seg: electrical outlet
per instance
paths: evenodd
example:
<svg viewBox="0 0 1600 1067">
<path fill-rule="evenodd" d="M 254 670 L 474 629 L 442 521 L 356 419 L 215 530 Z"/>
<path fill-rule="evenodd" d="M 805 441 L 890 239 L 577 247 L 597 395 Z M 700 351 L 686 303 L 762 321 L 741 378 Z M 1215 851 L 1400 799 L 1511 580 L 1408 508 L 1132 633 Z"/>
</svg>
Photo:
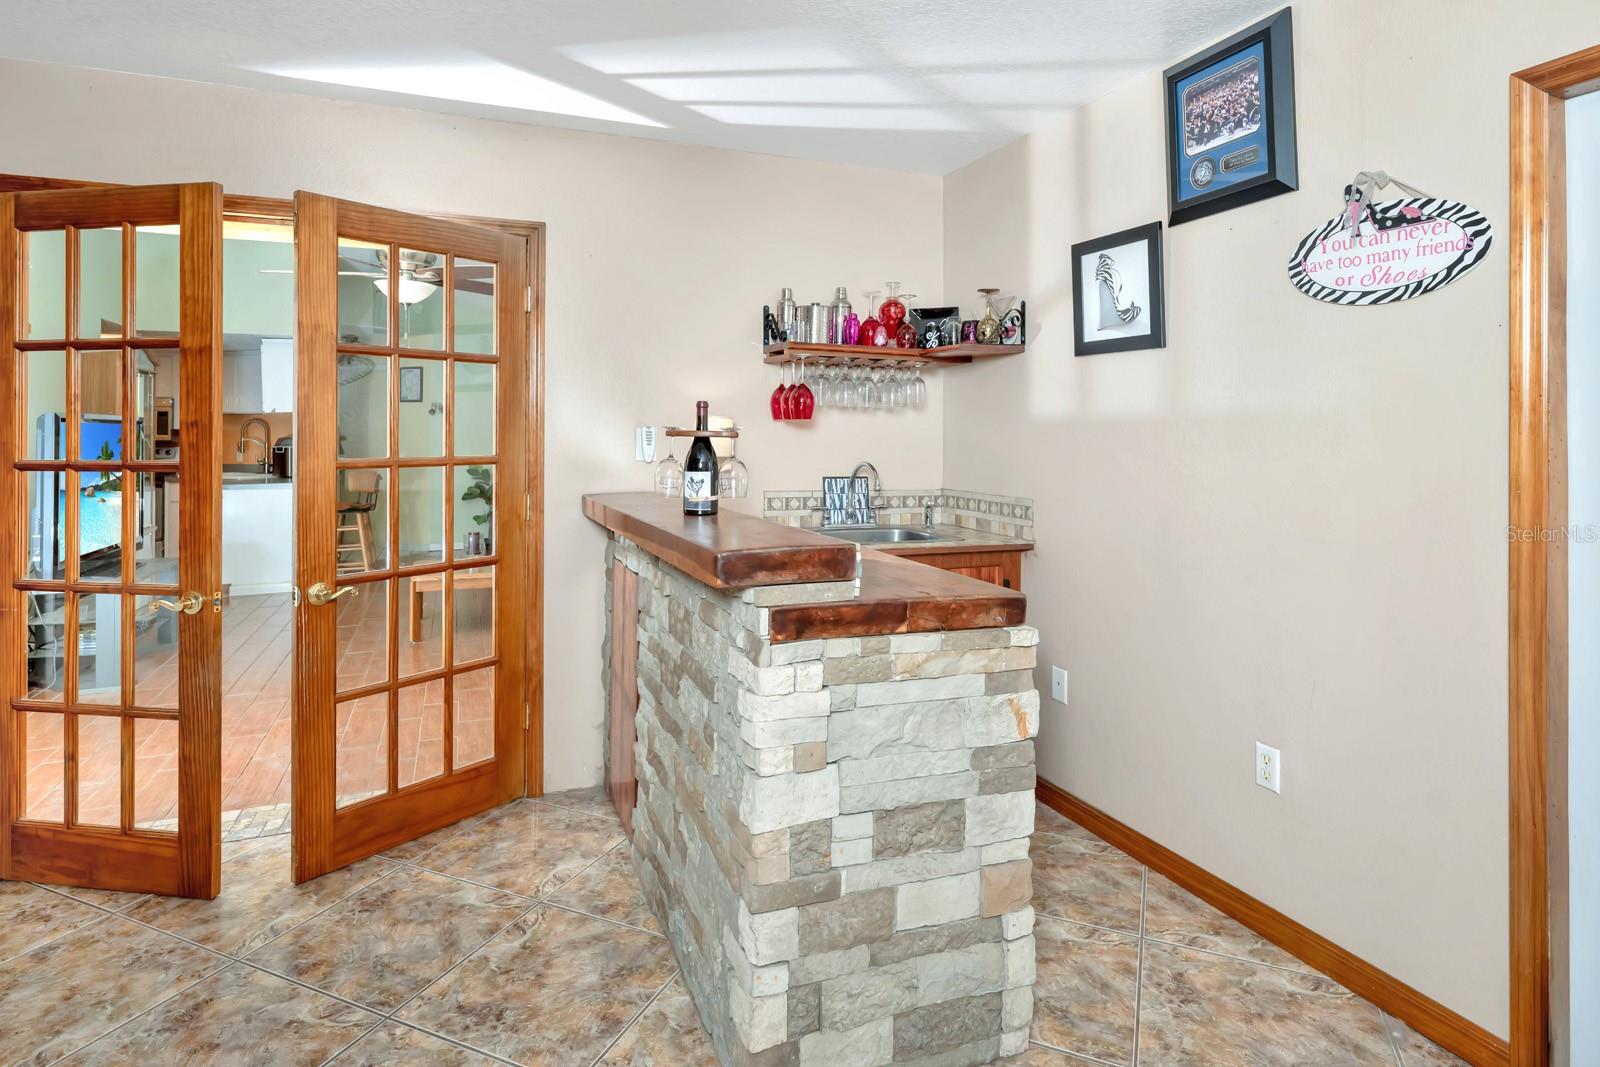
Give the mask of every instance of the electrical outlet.
<svg viewBox="0 0 1600 1067">
<path fill-rule="evenodd" d="M 635 435 L 635 461 L 640 462 L 654 462 L 656 457 L 657 443 L 657 428 L 653 426 L 636 426 Z"/>
<path fill-rule="evenodd" d="M 1275 793 L 1281 793 L 1281 762 L 1279 750 L 1257 741 L 1256 746 L 1255 771 L 1255 784 Z"/>
<path fill-rule="evenodd" d="M 1051 666 L 1051 693 L 1054 700 L 1064 705 L 1068 703 L 1068 673 L 1066 669 L 1058 666 Z"/>
</svg>

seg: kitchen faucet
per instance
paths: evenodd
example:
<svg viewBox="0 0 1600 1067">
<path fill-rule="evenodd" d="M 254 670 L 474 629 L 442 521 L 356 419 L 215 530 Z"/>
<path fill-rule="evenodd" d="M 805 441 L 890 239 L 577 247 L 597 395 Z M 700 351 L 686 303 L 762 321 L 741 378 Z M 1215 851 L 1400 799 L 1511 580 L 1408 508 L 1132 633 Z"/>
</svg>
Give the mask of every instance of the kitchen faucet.
<svg viewBox="0 0 1600 1067">
<path fill-rule="evenodd" d="M 236 456 L 242 463 L 245 455 L 245 446 L 252 443 L 257 444 L 261 451 L 261 465 L 264 472 L 270 463 L 271 435 L 271 426 L 263 417 L 250 417 L 241 424 L 239 440 L 236 449 Z M 259 439 L 248 435 L 251 427 L 258 424 L 261 428 L 263 434 Z"/>
<path fill-rule="evenodd" d="M 852 481 L 861 475 L 863 470 L 870 472 L 869 490 L 863 513 L 865 517 L 865 525 L 876 526 L 877 520 L 873 499 L 881 494 L 881 478 L 875 465 L 868 461 L 863 460 L 856 465 L 851 475 Z"/>
</svg>

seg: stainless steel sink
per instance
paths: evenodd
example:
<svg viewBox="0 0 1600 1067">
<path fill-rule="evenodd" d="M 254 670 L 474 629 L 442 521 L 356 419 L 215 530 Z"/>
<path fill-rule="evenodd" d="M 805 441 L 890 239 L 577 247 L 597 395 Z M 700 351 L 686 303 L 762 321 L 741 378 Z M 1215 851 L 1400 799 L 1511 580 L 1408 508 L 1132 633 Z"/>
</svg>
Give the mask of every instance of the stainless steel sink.
<svg viewBox="0 0 1600 1067">
<path fill-rule="evenodd" d="M 828 536 L 860 544 L 892 544 L 949 540 L 934 533 L 921 529 L 906 527 L 875 527 L 856 529 L 824 529 L 820 531 Z"/>
</svg>

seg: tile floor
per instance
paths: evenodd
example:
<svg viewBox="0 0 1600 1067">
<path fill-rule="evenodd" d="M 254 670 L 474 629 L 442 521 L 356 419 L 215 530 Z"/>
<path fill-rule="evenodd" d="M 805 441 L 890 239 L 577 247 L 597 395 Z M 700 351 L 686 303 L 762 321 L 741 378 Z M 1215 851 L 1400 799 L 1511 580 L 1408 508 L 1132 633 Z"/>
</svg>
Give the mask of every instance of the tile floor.
<svg viewBox="0 0 1600 1067">
<path fill-rule="evenodd" d="M 223 612 L 223 809 L 226 820 L 290 800 L 290 706 L 292 685 L 293 617 L 289 594 L 232 596 Z M 341 797 L 369 797 L 387 782 L 387 699 L 382 697 L 340 703 L 339 790 Z M 342 690 L 382 681 L 386 670 L 387 595 L 383 586 L 366 585 L 366 595 L 340 602 L 337 635 L 338 676 Z M 135 811 L 138 825 L 161 829 L 175 816 L 177 796 L 177 730 L 171 724 L 140 720 L 134 748 Z M 119 817 L 121 760 L 116 719 L 80 719 L 78 812 L 80 822 L 115 826 Z M 397 745 L 402 787 L 442 771 L 443 685 L 437 681 L 401 689 Z M 62 813 L 63 739 L 58 715 L 29 715 L 27 809 L 30 817 L 59 822 Z M 463 673 L 457 683 L 457 767 L 492 755 L 492 703 L 493 669 Z M 410 641 L 405 610 L 399 614 L 401 677 L 442 666 L 443 641 L 437 593 L 424 597 L 417 642 Z M 176 645 L 142 638 L 138 664 L 139 699 L 156 708 L 174 703 L 177 680 Z M 458 594 L 454 634 L 457 663 L 493 654 L 487 589 Z M 400 583 L 407 608 L 409 579 Z M 247 814 L 244 821 L 258 825 L 263 821 Z"/>
<path fill-rule="evenodd" d="M 669 951 L 635 889 L 626 843 L 602 793 L 590 789 L 509 805 L 298 888 L 288 885 L 286 837 L 228 845 L 223 896 L 210 903 L 0 883 L 0 1046 L 19 1063 L 415 1064 L 529 1064 L 544 1067 L 695 1067 L 715 1062 Z M 1441 1067 L 1461 1062 L 1062 817 L 1041 808 L 1034 851 L 1039 958 L 1033 1045 L 1012 1062 L 1030 1067 L 1114 1064 L 1384 1065 L 1388 1067 Z"/>
</svg>

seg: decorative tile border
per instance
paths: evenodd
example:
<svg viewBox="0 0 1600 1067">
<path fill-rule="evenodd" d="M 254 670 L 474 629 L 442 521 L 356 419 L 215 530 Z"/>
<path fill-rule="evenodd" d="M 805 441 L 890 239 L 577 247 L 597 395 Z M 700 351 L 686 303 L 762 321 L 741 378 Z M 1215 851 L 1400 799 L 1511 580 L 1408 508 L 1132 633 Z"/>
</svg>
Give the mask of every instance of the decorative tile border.
<svg viewBox="0 0 1600 1067">
<path fill-rule="evenodd" d="M 1033 502 L 1031 498 L 1011 497 L 960 490 L 941 489 L 936 491 L 888 490 L 874 495 L 872 505 L 878 512 L 879 523 L 885 525 L 911 525 L 923 523 L 923 509 L 930 504 L 935 507 L 935 523 L 998 534 L 1002 536 L 1031 539 L 1033 535 Z M 771 521 L 798 527 L 811 528 L 821 525 L 821 492 L 788 490 L 765 492 L 763 516 Z"/>
</svg>

